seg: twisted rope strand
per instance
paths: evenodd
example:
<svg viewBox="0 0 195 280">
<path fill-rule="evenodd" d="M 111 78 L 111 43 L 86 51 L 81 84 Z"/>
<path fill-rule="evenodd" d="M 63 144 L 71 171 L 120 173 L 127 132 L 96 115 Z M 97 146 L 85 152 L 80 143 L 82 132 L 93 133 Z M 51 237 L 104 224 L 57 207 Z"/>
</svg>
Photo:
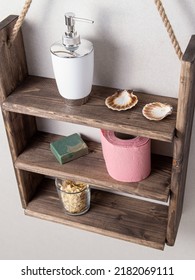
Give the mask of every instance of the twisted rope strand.
<svg viewBox="0 0 195 280">
<path fill-rule="evenodd" d="M 23 8 L 19 17 L 18 18 L 18 19 L 15 24 L 9 39 L 9 45 L 11 46 L 16 38 L 19 31 L 24 21 L 26 15 L 29 9 L 32 2 L 32 0 L 26 0 Z"/>
<path fill-rule="evenodd" d="M 161 0 L 154 0 L 156 6 L 158 10 L 170 38 L 173 46 L 177 55 L 180 60 L 182 59 L 183 54 L 181 50 L 180 46 L 174 33 L 173 29 L 167 16 L 164 8 L 162 4 Z M 32 2 L 32 0 L 26 0 L 24 6 L 20 15 L 14 27 L 10 36 L 9 43 L 10 47 L 12 45 L 22 25 L 26 15 L 29 9 Z"/>
<path fill-rule="evenodd" d="M 165 26 L 172 43 L 174 48 L 177 55 L 180 60 L 182 59 L 183 54 L 181 50 L 180 46 L 174 33 L 173 29 L 167 16 L 165 12 L 165 10 L 162 4 L 161 0 L 156 0 L 154 1 L 161 17 L 163 22 Z"/>
</svg>

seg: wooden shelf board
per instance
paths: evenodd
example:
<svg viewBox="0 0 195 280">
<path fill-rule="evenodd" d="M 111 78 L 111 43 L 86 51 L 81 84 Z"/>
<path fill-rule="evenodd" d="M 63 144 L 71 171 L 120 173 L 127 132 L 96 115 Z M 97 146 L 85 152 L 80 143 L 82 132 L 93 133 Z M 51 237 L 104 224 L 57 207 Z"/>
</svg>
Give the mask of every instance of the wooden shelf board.
<svg viewBox="0 0 195 280">
<path fill-rule="evenodd" d="M 72 216 L 65 214 L 58 197 L 54 184 L 54 180 L 44 179 L 32 201 L 30 201 L 25 212 L 25 214 L 47 220 L 67 225 L 94 232 L 115 238 L 117 238 L 163 250 L 164 249 L 167 220 L 167 206 L 157 204 L 149 202 L 144 202 L 136 199 L 128 198 L 123 196 L 95 190 L 92 190 L 91 208 L 86 214 L 79 216 Z"/>
<path fill-rule="evenodd" d="M 120 132 L 139 136 L 143 136 L 162 141 L 172 142 L 174 136 L 175 130 L 177 103 L 177 99 L 173 98 L 160 96 L 137 92 L 135 93 L 138 97 L 139 101 L 137 105 L 130 110 L 119 112 L 108 109 L 105 105 L 105 98 L 113 94 L 116 90 L 116 89 L 99 86 L 93 86 L 92 94 L 88 102 L 82 106 L 70 107 L 65 105 L 64 100 L 59 94 L 56 85 L 55 80 L 46 78 L 32 76 L 28 76 L 24 82 L 9 96 L 3 104 L 3 108 L 6 110 L 42 117 L 90 126 L 98 128 L 103 128 Z M 142 114 L 142 109 L 145 104 L 156 101 L 172 104 L 174 108 L 173 114 L 167 117 L 159 123 L 160 122 L 151 121 L 147 120 Z"/>
<path fill-rule="evenodd" d="M 171 158 L 162 156 L 154 156 L 152 159 L 152 171 L 150 176 L 141 182 L 135 183 L 125 183 L 119 182 L 111 178 L 107 172 L 102 153 L 101 144 L 93 142 L 87 142 L 89 149 L 89 154 L 61 166 L 51 152 L 49 144 L 62 136 L 42 132 L 38 132 L 29 145 L 17 159 L 15 163 L 15 168 L 60 178 L 72 178 L 86 182 L 103 189 L 119 191 L 148 198 L 167 202 L 169 195 L 169 189 L 171 177 Z"/>
</svg>

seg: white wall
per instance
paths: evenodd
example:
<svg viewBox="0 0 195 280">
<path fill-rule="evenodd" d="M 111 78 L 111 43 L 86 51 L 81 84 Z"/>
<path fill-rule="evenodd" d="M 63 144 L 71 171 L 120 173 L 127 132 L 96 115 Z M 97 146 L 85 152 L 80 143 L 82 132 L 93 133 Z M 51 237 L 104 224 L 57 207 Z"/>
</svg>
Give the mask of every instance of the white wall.
<svg viewBox="0 0 195 280">
<path fill-rule="evenodd" d="M 94 84 L 106 85 L 121 88 L 128 88 L 139 89 L 156 94 L 177 97 L 180 63 L 176 55 L 156 9 L 153 0 L 122 0 L 118 1 L 106 0 L 58 0 L 54 1 L 46 0 L 34 0 L 23 25 L 23 30 L 29 73 L 47 77 L 53 77 L 49 48 L 52 43 L 60 39 L 64 29 L 63 16 L 66 11 L 74 11 L 77 16 L 95 19 L 95 25 L 88 25 L 84 23 L 77 24 L 78 30 L 82 36 L 94 42 L 95 52 L 95 65 Z M 194 221 L 195 207 L 194 201 L 195 197 L 194 179 L 195 167 L 195 123 L 193 129 L 190 157 L 183 214 L 175 246 L 171 247 L 166 246 L 163 252 L 91 233 L 24 216 L 21 207 L 3 123 L 2 117 L 0 114 L 0 185 L 1 189 L 0 196 L 0 259 L 195 259 L 195 225 Z M 182 49 L 184 51 L 192 34 L 195 34 L 195 11 L 194 0 L 173 1 L 165 0 L 163 2 Z M 65 129 L 69 131 L 82 131 L 93 138 L 98 138 L 97 130 L 88 128 L 69 125 L 65 127 L 58 123 L 39 122 L 40 126 L 55 132 L 61 132 Z M 19 14 L 25 0 L 0 0 L 0 20 L 11 14 Z"/>
</svg>

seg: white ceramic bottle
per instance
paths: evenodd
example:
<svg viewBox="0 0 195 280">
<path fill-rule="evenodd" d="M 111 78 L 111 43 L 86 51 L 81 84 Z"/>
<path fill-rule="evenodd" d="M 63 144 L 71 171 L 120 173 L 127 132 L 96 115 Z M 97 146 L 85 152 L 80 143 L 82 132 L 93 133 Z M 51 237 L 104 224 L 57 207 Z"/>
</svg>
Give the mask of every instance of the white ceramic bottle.
<svg viewBox="0 0 195 280">
<path fill-rule="evenodd" d="M 53 69 L 58 89 L 60 94 L 64 97 L 67 104 L 72 105 L 80 105 L 86 103 L 87 100 L 92 88 L 94 65 L 94 51 L 93 44 L 89 41 L 84 39 L 80 39 L 80 37 L 75 30 L 75 21 L 82 21 L 90 23 L 93 23 L 93 21 L 87 19 L 77 18 L 74 13 L 65 13 L 65 23 L 67 30 L 62 38 L 62 42 L 57 42 L 52 45 L 50 50 L 52 59 Z"/>
</svg>

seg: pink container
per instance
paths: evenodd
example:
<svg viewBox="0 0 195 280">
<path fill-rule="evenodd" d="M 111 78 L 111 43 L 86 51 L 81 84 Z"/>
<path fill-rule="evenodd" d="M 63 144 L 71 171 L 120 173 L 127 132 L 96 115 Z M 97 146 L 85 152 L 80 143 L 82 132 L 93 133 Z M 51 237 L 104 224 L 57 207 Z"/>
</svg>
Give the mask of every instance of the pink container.
<svg viewBox="0 0 195 280">
<path fill-rule="evenodd" d="M 123 139 L 119 138 L 120 136 L 113 131 L 101 130 L 101 138 L 103 154 L 105 160 L 106 166 L 108 172 L 111 177 L 118 181 L 125 182 L 137 182 L 142 180 L 149 176 L 151 169 L 151 142 L 149 138 L 141 137 L 133 137 L 130 139 Z"/>
</svg>

